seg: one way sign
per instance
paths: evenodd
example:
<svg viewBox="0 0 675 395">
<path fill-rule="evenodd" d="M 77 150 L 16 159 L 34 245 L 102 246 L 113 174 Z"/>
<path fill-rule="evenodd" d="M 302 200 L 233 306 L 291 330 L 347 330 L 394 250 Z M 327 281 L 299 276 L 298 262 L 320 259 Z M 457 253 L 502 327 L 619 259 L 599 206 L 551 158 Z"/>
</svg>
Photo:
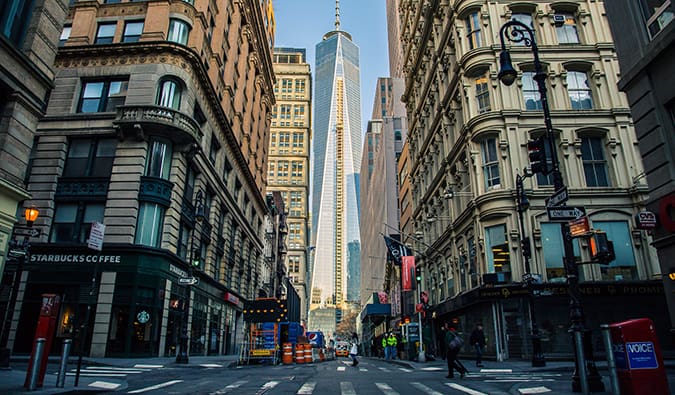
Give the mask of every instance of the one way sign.
<svg viewBox="0 0 675 395">
<path fill-rule="evenodd" d="M 564 206 L 562 207 L 547 207 L 547 211 L 548 217 L 550 221 L 567 221 L 574 220 L 581 217 L 586 215 L 585 208 L 580 206 Z"/>
</svg>

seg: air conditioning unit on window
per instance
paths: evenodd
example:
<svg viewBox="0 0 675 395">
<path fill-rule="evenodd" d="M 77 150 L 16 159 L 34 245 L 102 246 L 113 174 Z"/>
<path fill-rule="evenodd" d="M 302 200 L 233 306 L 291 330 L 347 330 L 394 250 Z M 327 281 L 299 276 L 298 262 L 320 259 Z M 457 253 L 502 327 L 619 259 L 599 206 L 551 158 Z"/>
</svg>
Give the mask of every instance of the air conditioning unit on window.
<svg viewBox="0 0 675 395">
<path fill-rule="evenodd" d="M 563 26 L 565 22 L 566 18 L 565 15 L 559 14 L 555 14 L 553 17 L 554 22 L 557 28 L 558 27 Z"/>
</svg>

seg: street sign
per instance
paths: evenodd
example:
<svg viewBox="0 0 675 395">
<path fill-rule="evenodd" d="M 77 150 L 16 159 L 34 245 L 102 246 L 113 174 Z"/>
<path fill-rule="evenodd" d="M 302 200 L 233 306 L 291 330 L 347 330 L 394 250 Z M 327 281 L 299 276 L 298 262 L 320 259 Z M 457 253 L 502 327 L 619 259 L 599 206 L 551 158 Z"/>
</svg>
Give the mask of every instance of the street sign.
<svg viewBox="0 0 675 395">
<path fill-rule="evenodd" d="M 189 277 L 187 278 L 179 278 L 178 282 L 180 283 L 178 284 L 189 285 L 195 285 L 198 283 L 198 279 L 197 279 L 193 277 Z"/>
<path fill-rule="evenodd" d="M 570 233 L 572 237 L 582 237 L 588 235 L 590 232 L 590 228 L 589 221 L 587 216 L 583 216 L 575 220 L 569 222 L 570 229 Z"/>
<path fill-rule="evenodd" d="M 87 244 L 88 248 L 100 251 L 102 250 L 103 241 L 105 229 L 105 225 L 101 223 L 97 222 L 93 222 L 91 226 L 89 237 Z"/>
<path fill-rule="evenodd" d="M 40 236 L 40 230 L 36 228 L 15 226 L 13 232 L 13 236 L 21 236 L 32 237 L 36 237 Z"/>
<path fill-rule="evenodd" d="M 580 206 L 565 206 L 561 207 L 547 207 L 548 220 L 552 221 L 571 221 L 586 215 L 585 207 Z"/>
<path fill-rule="evenodd" d="M 549 198 L 545 199 L 546 205 L 548 207 L 554 207 L 559 206 L 563 203 L 567 201 L 569 197 L 567 187 L 563 187 L 550 196 Z"/>
</svg>

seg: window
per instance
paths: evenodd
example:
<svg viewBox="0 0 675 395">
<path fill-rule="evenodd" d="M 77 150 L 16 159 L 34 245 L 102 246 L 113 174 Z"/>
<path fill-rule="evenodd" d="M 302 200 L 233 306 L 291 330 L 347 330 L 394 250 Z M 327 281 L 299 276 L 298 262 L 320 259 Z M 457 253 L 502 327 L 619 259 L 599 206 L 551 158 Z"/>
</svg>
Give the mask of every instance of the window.
<svg viewBox="0 0 675 395">
<path fill-rule="evenodd" d="M 481 143 L 481 150 L 483 161 L 483 170 L 486 189 L 492 189 L 500 186 L 500 181 L 499 166 L 497 152 L 497 142 L 496 138 L 486 138 Z"/>
<path fill-rule="evenodd" d="M 62 242 L 85 243 L 89 236 L 92 222 L 103 222 L 105 205 L 101 202 L 57 202 L 50 237 L 50 242 Z"/>
<path fill-rule="evenodd" d="M 188 24 L 182 20 L 174 19 L 170 19 L 169 30 L 167 40 L 173 42 L 180 44 L 186 45 L 188 40 L 190 28 Z"/>
<path fill-rule="evenodd" d="M 169 179 L 171 166 L 172 152 L 172 147 L 169 141 L 162 139 L 153 139 L 150 144 L 150 148 L 147 159 L 146 168 L 146 176 L 161 178 L 167 180 Z"/>
<path fill-rule="evenodd" d="M 126 97 L 128 82 L 127 80 L 109 79 L 111 80 L 93 81 L 88 81 L 84 82 L 80 100 L 78 107 L 78 112 L 83 113 L 108 112 L 114 112 L 117 105 L 123 105 Z"/>
<path fill-rule="evenodd" d="M 615 260 L 611 261 L 608 266 L 601 266 L 602 280 L 634 280 L 638 278 L 634 252 L 629 225 L 626 221 L 601 221 L 593 220 L 593 228 L 606 232 L 608 240 L 612 241 L 615 253 Z"/>
<path fill-rule="evenodd" d="M 209 159 L 211 163 L 215 165 L 217 157 L 217 155 L 221 147 L 219 142 L 218 141 L 215 137 L 212 137 L 209 155 Z"/>
<path fill-rule="evenodd" d="M 465 18 L 467 31 L 466 35 L 468 40 L 469 45 L 469 49 L 477 48 L 481 46 L 481 30 L 480 25 L 479 14 L 477 11 L 470 14 Z"/>
<path fill-rule="evenodd" d="M 141 36 L 143 29 L 144 25 L 144 21 L 129 21 L 131 22 L 126 22 L 122 42 L 138 42 Z"/>
<path fill-rule="evenodd" d="M 174 78 L 168 78 L 170 79 L 165 79 L 160 82 L 158 95 L 157 100 L 157 105 L 174 109 L 178 111 L 180 107 L 181 91 L 181 86 Z"/>
<path fill-rule="evenodd" d="M 33 0 L 4 0 L 0 6 L 0 33 L 16 46 L 20 46 L 24 38 L 29 24 L 31 20 L 31 15 L 34 7 Z"/>
<path fill-rule="evenodd" d="M 137 224 L 136 229 L 135 244 L 143 245 L 151 247 L 161 247 L 161 238 L 165 208 L 156 203 L 148 202 L 141 202 L 140 204 Z"/>
<path fill-rule="evenodd" d="M 482 76 L 482 77 L 475 79 L 476 97 L 478 105 L 478 109 L 479 113 L 483 113 L 487 112 L 491 110 L 488 87 L 488 80 L 487 76 Z"/>
<path fill-rule="evenodd" d="M 526 110 L 542 110 L 542 106 L 541 97 L 538 90 L 538 86 L 536 81 L 534 80 L 535 72 L 528 71 L 523 73 L 522 78 L 522 88 L 525 105 Z"/>
<path fill-rule="evenodd" d="M 193 198 L 194 194 L 195 181 L 196 177 L 195 172 L 189 165 L 186 169 L 186 177 L 183 195 L 183 201 L 187 202 L 192 203 Z"/>
<path fill-rule="evenodd" d="M 511 19 L 522 23 L 534 31 L 534 27 L 531 13 L 518 12 L 520 13 L 513 13 Z M 522 46 L 526 45 L 524 40 L 519 42 L 512 42 L 513 45 L 518 45 Z M 525 37 L 529 39 L 529 35 L 526 34 Z"/>
<path fill-rule="evenodd" d="M 561 227 L 559 223 L 541 223 L 541 241 L 543 252 L 547 280 L 550 282 L 566 282 L 563 258 L 564 258 L 564 248 L 562 240 Z M 581 259 L 577 239 L 573 239 L 573 248 L 575 259 Z"/>
<path fill-rule="evenodd" d="M 281 92 L 284 93 L 290 93 L 292 90 L 292 81 L 293 80 L 284 78 L 284 79 L 281 80 Z"/>
<path fill-rule="evenodd" d="M 59 43 L 59 47 L 63 47 L 70 36 L 72 30 L 72 26 L 69 25 L 65 25 L 61 33 Z"/>
<path fill-rule="evenodd" d="M 556 15 L 562 15 L 565 19 L 562 25 L 556 27 L 556 31 L 559 44 L 574 44 L 579 43 L 576 21 L 574 15 L 570 13 L 556 13 Z"/>
<path fill-rule="evenodd" d="M 582 137 L 582 147 L 581 145 L 583 167 L 587 186 L 590 187 L 604 187 L 609 186 L 609 183 L 607 175 L 607 164 L 604 155 L 602 144 L 602 138 L 598 137 Z"/>
<path fill-rule="evenodd" d="M 98 25 L 97 32 L 95 39 L 95 44 L 109 44 L 113 42 L 113 40 L 116 28 L 116 22 L 111 22 L 109 23 L 101 23 Z"/>
<path fill-rule="evenodd" d="M 487 250 L 487 273 L 498 273 L 497 281 L 501 283 L 512 281 L 511 280 L 510 256 L 509 245 L 507 237 L 506 226 L 502 224 L 497 226 L 487 227 L 485 230 L 485 234 Z"/>
<path fill-rule="evenodd" d="M 187 259 L 187 255 L 189 247 L 189 242 L 191 234 L 191 228 L 185 223 L 181 222 L 179 233 L 177 250 L 177 254 L 180 258 Z"/>
<path fill-rule="evenodd" d="M 298 93 L 305 93 L 305 87 L 306 83 L 304 79 L 299 79 L 295 80 L 295 92 Z"/>
<path fill-rule="evenodd" d="M 665 28 L 674 19 L 675 11 L 673 5 L 672 0 L 640 0 L 640 2 L 644 18 L 645 18 L 648 30 L 652 38 Z"/>
<path fill-rule="evenodd" d="M 62 176 L 66 177 L 110 177 L 116 149 L 117 140 L 113 138 L 107 139 L 75 139 L 70 141 L 68 152 Z"/>
<path fill-rule="evenodd" d="M 593 109 L 593 104 L 590 86 L 588 80 L 586 73 L 577 71 L 567 71 L 567 87 L 572 109 Z"/>
</svg>

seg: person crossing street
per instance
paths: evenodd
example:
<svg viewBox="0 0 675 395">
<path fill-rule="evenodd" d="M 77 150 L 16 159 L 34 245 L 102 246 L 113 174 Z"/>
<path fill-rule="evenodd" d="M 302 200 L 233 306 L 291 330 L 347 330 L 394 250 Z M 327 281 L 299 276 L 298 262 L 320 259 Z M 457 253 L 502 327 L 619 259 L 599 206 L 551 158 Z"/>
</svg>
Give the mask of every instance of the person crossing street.
<svg viewBox="0 0 675 395">
<path fill-rule="evenodd" d="M 389 350 L 389 359 L 395 360 L 397 355 L 397 346 L 398 342 L 395 334 L 394 333 L 390 333 L 387 339 L 387 346 Z"/>
<path fill-rule="evenodd" d="M 477 323 L 475 328 L 472 332 L 470 336 L 470 344 L 474 347 L 476 354 L 476 367 L 483 367 L 482 361 L 483 349 L 486 344 L 486 339 L 485 335 L 483 331 L 483 327 L 481 323 Z"/>
</svg>

